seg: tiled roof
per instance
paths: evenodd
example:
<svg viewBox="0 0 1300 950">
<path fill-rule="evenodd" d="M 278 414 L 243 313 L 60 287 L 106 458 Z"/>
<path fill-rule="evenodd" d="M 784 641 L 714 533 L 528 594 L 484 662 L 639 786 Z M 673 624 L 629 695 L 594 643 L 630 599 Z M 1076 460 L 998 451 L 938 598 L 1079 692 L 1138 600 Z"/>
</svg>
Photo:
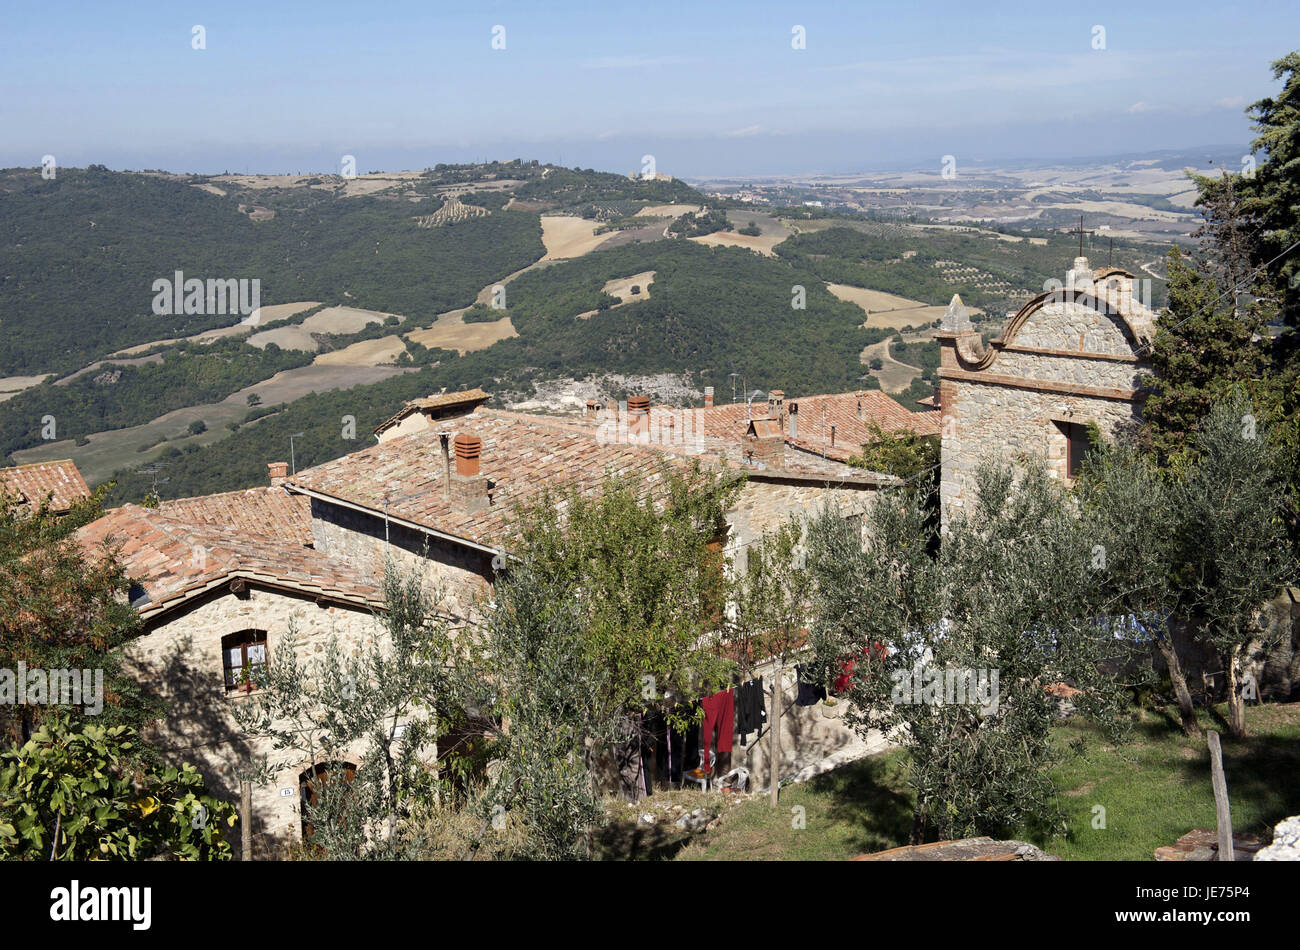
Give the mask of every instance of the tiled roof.
<svg viewBox="0 0 1300 950">
<path fill-rule="evenodd" d="M 797 452 L 787 452 L 781 469 L 791 475 L 826 476 L 862 475 L 861 470 L 846 471 L 842 464 L 822 464 L 826 462 L 844 463 L 872 438 L 868 425 L 873 422 L 884 432 L 912 431 L 920 435 L 937 435 L 942 425 L 938 413 L 932 411 L 912 412 L 879 390 L 863 391 L 784 398 L 785 409 L 796 403 L 799 408 L 796 438 L 786 437 L 786 445 Z M 682 445 L 689 443 L 691 450 L 717 458 L 742 459 L 747 445 L 744 439 L 752 419 L 767 418 L 767 402 L 756 401 L 751 408 L 743 402 L 691 409 L 653 406 L 650 411 L 650 429 L 665 451 L 685 451 Z M 611 425 L 613 409 L 600 413 L 560 421 L 545 417 L 547 424 L 578 431 L 595 431 Z M 835 426 L 835 445 L 830 443 L 830 427 Z"/>
<path fill-rule="evenodd" d="M 439 394 L 420 398 L 405 402 L 400 410 L 373 430 L 375 434 L 379 434 L 413 413 L 419 411 L 429 411 L 437 409 L 448 409 L 462 406 L 470 410 L 490 399 L 491 395 L 480 388 L 475 388 L 470 390 Z"/>
<path fill-rule="evenodd" d="M 165 502 L 155 509 L 129 504 L 111 511 L 78 531 L 79 540 L 90 549 L 105 543 L 118 547 L 127 575 L 141 584 L 149 600 L 139 605 L 142 617 L 152 617 L 193 595 L 218 586 L 237 577 L 362 604 L 379 605 L 382 601 L 381 583 L 306 546 L 311 537 L 309 499 L 289 494 L 279 487 L 268 487 Z"/>
<path fill-rule="evenodd" d="M 434 430 L 415 431 L 298 473 L 288 485 L 377 512 L 488 547 L 504 545 L 511 535 L 512 505 L 537 496 L 542 490 L 595 492 L 609 474 L 643 473 L 651 486 L 663 480 L 657 462 L 682 467 L 690 463 L 686 458 L 635 445 L 601 442 L 590 429 L 554 423 L 545 419 L 481 408 L 459 420 L 458 430 L 482 438 L 481 472 L 489 481 L 491 504 L 477 511 L 466 510 L 445 498 L 443 458 L 439 436 Z"/>
<path fill-rule="evenodd" d="M 37 508 L 49 497 L 52 510 L 56 512 L 67 512 L 76 502 L 89 497 L 90 493 L 86 483 L 76 466 L 70 459 L 57 461 L 33 463 L 0 469 L 0 494 L 17 495 L 30 507 Z"/>
</svg>

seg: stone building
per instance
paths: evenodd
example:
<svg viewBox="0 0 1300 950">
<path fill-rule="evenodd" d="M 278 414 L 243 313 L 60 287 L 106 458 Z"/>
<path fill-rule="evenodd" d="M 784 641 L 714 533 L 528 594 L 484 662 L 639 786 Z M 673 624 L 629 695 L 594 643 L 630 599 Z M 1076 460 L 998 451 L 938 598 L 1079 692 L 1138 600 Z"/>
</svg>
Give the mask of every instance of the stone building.
<svg viewBox="0 0 1300 950">
<path fill-rule="evenodd" d="M 1141 402 L 1138 379 L 1150 370 L 1145 347 L 1154 334 L 1154 314 L 1134 296 L 1135 276 L 1117 268 L 1091 269 L 1086 258 L 1076 258 L 1062 287 L 1034 297 L 1009 319 L 1001 334 L 985 346 L 958 295 L 953 298 L 937 336 L 941 345 L 939 397 L 941 422 L 941 502 L 945 515 L 973 504 L 975 473 L 983 461 L 1040 459 L 1056 477 L 1068 481 L 1075 475 L 1088 447 L 1088 425 L 1095 423 L 1106 437 L 1138 419 Z"/>
<path fill-rule="evenodd" d="M 416 571 L 440 594 L 440 608 L 455 626 L 471 621 L 513 546 L 513 508 L 539 498 L 543 491 L 595 493 L 609 474 L 642 473 L 651 487 L 663 481 L 665 467 L 683 469 L 695 464 L 746 472 L 746 485 L 727 518 L 724 548 L 741 566 L 749 543 L 790 516 L 834 502 L 847 518 L 862 514 L 877 491 L 893 480 L 846 464 L 869 436 L 869 424 L 934 433 L 938 414 L 909 412 L 878 392 L 844 393 L 788 400 L 777 390 L 766 403 L 673 410 L 634 396 L 624 408 L 588 412 L 584 417 L 547 417 L 485 408 L 488 394 L 475 390 L 414 400 L 375 430 L 377 444 L 289 477 L 285 463 L 270 463 L 267 487 L 169 502 L 152 509 L 129 505 L 111 511 L 78 533 L 87 547 L 116 546 L 135 585 L 130 593 L 145 630 L 126 650 L 129 666 L 164 697 L 170 710 L 151 738 L 176 758 L 200 766 L 218 792 L 234 799 L 240 767 L 268 755 L 274 779 L 254 789 L 254 830 L 263 853 L 300 834 L 300 803 L 309 779 L 323 763 L 302 761 L 241 734 L 230 710 L 249 695 L 248 671 L 273 663 L 291 629 L 301 652 L 316 653 L 334 636 L 345 651 L 383 642 L 383 582 L 388 564 Z M 838 724 L 808 731 L 809 741 L 787 744 L 782 765 L 796 771 L 854 742 L 853 733 Z"/>
<path fill-rule="evenodd" d="M 274 658 L 292 629 L 300 653 L 320 652 L 332 636 L 345 644 L 363 645 L 383 637 L 383 629 L 374 612 L 383 605 L 381 580 L 321 555 L 311 545 L 310 507 L 306 497 L 291 495 L 280 485 L 161 503 L 157 509 L 125 504 L 78 531 L 87 548 L 116 547 L 133 584 L 129 595 L 141 618 L 142 632 L 124 648 L 124 668 L 167 705 L 167 715 L 152 726 L 147 738 L 176 760 L 200 768 L 214 793 L 237 802 L 241 771 L 266 754 L 274 779 L 253 788 L 254 840 L 258 851 L 266 855 L 299 830 L 299 801 L 309 763 L 298 762 L 242 735 L 231 712 L 234 704 L 248 699 L 248 676 Z M 282 481 L 287 464 L 272 465 L 272 480 Z"/>
</svg>

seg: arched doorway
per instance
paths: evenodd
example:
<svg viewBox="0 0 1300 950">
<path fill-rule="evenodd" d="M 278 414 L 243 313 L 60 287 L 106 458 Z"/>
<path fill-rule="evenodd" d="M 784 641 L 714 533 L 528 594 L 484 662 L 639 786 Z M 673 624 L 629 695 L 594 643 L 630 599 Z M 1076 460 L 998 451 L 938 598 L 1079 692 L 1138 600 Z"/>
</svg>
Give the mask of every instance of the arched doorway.
<svg viewBox="0 0 1300 950">
<path fill-rule="evenodd" d="M 350 793 L 349 787 L 355 779 L 357 765 L 347 761 L 321 762 L 302 772 L 299 777 L 300 793 L 300 812 L 302 824 L 302 841 L 309 844 L 313 834 L 311 818 L 323 809 L 332 817 L 341 815 Z"/>
</svg>

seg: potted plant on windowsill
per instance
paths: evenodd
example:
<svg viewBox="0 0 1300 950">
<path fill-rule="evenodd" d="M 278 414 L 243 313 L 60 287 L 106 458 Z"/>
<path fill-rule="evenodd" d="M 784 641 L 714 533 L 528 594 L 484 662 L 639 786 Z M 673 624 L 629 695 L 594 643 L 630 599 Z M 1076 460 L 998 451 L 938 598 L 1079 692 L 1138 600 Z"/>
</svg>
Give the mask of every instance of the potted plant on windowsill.
<svg viewBox="0 0 1300 950">
<path fill-rule="evenodd" d="M 822 717 L 830 719 L 838 718 L 842 715 L 843 709 L 843 705 L 840 700 L 829 695 L 819 705 L 819 709 Z"/>
</svg>

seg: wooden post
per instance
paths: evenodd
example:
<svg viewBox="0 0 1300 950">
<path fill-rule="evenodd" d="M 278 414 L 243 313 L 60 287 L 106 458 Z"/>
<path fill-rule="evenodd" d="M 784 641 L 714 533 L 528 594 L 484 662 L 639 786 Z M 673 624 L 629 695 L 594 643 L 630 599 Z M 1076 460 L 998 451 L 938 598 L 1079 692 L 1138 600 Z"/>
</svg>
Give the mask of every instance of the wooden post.
<svg viewBox="0 0 1300 950">
<path fill-rule="evenodd" d="M 252 789 L 250 780 L 245 779 L 241 781 L 240 819 L 241 829 L 241 860 L 246 861 L 252 861 Z"/>
<path fill-rule="evenodd" d="M 1212 781 L 1216 807 L 1219 861 L 1234 861 L 1233 836 L 1228 798 L 1219 735 L 1216 731 L 1210 730 L 1208 736 L 1212 775 Z"/>
<path fill-rule="evenodd" d="M 773 677 L 771 708 L 769 719 L 770 739 L 769 743 L 770 789 L 769 793 L 770 807 L 774 808 L 778 805 L 779 793 L 780 743 L 780 724 L 783 694 L 782 686 L 783 666 L 779 661 Z"/>
</svg>

